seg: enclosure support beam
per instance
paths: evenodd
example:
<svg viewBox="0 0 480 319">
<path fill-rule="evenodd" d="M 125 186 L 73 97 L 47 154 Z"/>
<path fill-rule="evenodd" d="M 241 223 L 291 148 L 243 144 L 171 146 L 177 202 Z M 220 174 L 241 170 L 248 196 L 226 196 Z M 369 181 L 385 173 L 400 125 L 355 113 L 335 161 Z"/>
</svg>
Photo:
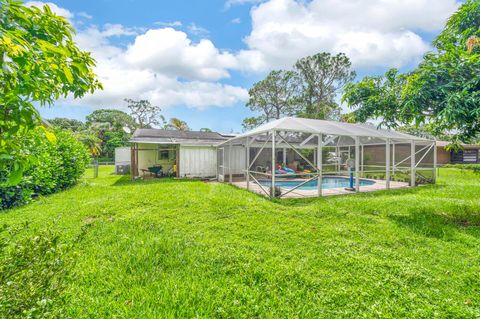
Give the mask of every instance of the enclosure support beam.
<svg viewBox="0 0 480 319">
<path fill-rule="evenodd" d="M 283 164 L 287 165 L 287 150 L 284 146 L 283 151 Z"/>
<path fill-rule="evenodd" d="M 411 161 L 411 165 L 410 170 L 411 168 L 410 175 L 411 173 L 410 180 L 410 186 L 414 187 L 416 182 L 415 166 L 415 142 L 413 139 L 411 142 L 411 157 L 410 155 Z"/>
<path fill-rule="evenodd" d="M 318 196 L 322 196 L 322 173 L 323 155 L 322 157 L 323 151 L 323 135 L 319 133 L 318 138 L 317 158 L 317 165 L 318 175 L 317 184 Z"/>
<path fill-rule="evenodd" d="M 340 170 L 340 164 L 341 160 L 339 148 L 340 147 L 336 146 L 335 150 L 336 166 L 336 170 L 338 174 Z"/>
<path fill-rule="evenodd" d="M 396 166 L 395 161 L 395 143 L 392 143 L 392 173 L 395 174 L 395 164 Z"/>
<path fill-rule="evenodd" d="M 386 142 L 386 189 L 390 189 L 390 155 L 391 157 L 390 144 L 391 143 L 390 139 L 387 139 Z"/>
<path fill-rule="evenodd" d="M 437 150 L 436 141 L 434 141 L 433 145 L 434 149 L 433 160 L 433 168 L 434 166 L 433 175 L 433 180 L 434 184 L 436 184 L 437 174 Z"/>
<path fill-rule="evenodd" d="M 361 159 L 360 157 L 361 163 L 361 170 L 362 176 L 363 178 L 364 168 L 364 146 L 362 143 L 361 148 Z"/>
<path fill-rule="evenodd" d="M 246 184 L 247 190 L 249 190 L 250 178 L 250 169 L 249 171 L 250 165 L 250 147 L 249 142 L 250 138 L 248 137 L 246 137 Z"/>
<path fill-rule="evenodd" d="M 272 130 L 272 145 L 271 164 L 271 195 L 270 193 L 271 198 L 275 198 L 275 170 L 276 166 L 275 159 L 275 147 L 276 143 L 275 139 L 276 135 L 276 131 L 274 130 Z"/>
<path fill-rule="evenodd" d="M 359 173 L 360 159 L 360 147 L 359 136 L 355 137 L 355 191 L 358 192 L 360 191 L 360 177 Z"/>
<path fill-rule="evenodd" d="M 229 180 L 230 185 L 233 181 L 232 176 L 232 143 L 231 140 L 229 144 L 228 159 L 228 166 Z"/>
<path fill-rule="evenodd" d="M 225 171 L 225 147 L 222 147 L 222 170 L 223 182 L 227 181 L 226 180 Z"/>
</svg>

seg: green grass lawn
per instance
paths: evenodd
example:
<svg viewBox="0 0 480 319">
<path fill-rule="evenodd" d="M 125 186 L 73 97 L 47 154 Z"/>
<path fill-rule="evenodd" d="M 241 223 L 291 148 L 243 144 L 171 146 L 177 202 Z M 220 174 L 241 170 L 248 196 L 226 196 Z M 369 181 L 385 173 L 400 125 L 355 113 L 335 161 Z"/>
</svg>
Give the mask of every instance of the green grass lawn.
<svg viewBox="0 0 480 319">
<path fill-rule="evenodd" d="M 44 300 L 35 306 L 40 314 L 43 303 L 50 303 L 53 311 L 74 318 L 189 318 L 193 317 L 248 318 L 476 318 L 480 317 L 480 177 L 468 171 L 442 168 L 438 184 L 410 189 L 313 199 L 272 201 L 228 185 L 196 181 L 158 180 L 129 182 L 128 178 L 111 175 L 112 167 L 102 167 L 99 178 L 93 180 L 91 170 L 79 185 L 65 192 L 42 198 L 26 206 L 0 213 L 0 224 L 6 224 L 2 233 L 4 246 L 2 261 L 12 263 L 21 256 L 25 263 L 1 268 L 10 271 L 13 284 L 0 283 L 0 305 L 0 317 L 7 317 L 15 312 L 8 300 L 22 298 L 20 293 L 7 287 L 27 285 L 31 291 L 30 299 Z M 33 268 L 27 280 L 17 277 Z M 46 282 L 36 282 L 46 274 L 50 277 Z"/>
</svg>

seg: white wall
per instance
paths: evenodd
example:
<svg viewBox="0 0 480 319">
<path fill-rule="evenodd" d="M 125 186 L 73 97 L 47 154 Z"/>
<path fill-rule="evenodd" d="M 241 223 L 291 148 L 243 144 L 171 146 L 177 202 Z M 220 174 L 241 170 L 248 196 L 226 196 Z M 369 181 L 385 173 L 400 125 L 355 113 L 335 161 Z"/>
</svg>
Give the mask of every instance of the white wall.
<svg viewBox="0 0 480 319">
<path fill-rule="evenodd" d="M 116 148 L 115 149 L 115 165 L 129 165 L 131 161 L 131 148 L 129 147 L 118 147 Z"/>
<path fill-rule="evenodd" d="M 216 177 L 217 171 L 217 152 L 215 147 L 199 146 L 180 146 L 179 177 Z"/>
</svg>

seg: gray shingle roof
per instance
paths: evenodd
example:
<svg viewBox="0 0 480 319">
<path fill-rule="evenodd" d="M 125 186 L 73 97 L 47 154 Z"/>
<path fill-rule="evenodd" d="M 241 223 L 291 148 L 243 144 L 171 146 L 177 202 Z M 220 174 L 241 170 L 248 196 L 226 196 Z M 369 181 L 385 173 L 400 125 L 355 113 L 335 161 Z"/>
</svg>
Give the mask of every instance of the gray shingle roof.
<svg viewBox="0 0 480 319">
<path fill-rule="evenodd" d="M 191 144 L 214 145 L 232 138 L 235 135 L 229 134 L 221 134 L 217 132 L 186 131 L 156 129 L 155 129 L 137 129 L 132 136 L 131 142 L 142 143 L 153 143 L 184 144 Z"/>
</svg>

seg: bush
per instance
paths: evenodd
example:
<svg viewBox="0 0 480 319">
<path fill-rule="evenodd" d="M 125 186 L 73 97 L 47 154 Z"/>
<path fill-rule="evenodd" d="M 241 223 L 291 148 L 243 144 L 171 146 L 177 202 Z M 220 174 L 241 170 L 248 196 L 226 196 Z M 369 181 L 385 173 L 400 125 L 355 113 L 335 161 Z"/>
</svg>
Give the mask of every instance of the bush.
<svg viewBox="0 0 480 319">
<path fill-rule="evenodd" d="M 465 170 L 471 170 L 476 173 L 480 173 L 480 164 L 447 164 L 442 167 L 449 168 L 455 168 Z"/>
<path fill-rule="evenodd" d="M 79 235 L 70 240 L 66 241 L 61 234 L 51 230 L 55 227 L 47 227 L 43 230 L 30 229 L 29 224 L 14 227 L 5 225 L 0 228 L 0 318 L 54 318 L 65 317 L 63 309 L 65 302 L 63 295 L 67 279 L 75 262 L 76 253 L 73 249 L 83 238 L 89 227 L 83 227 Z"/>
<path fill-rule="evenodd" d="M 5 170 L 0 172 L 0 210 L 20 205 L 28 202 L 34 197 L 38 195 L 47 195 L 67 188 L 75 184 L 84 171 L 89 161 L 89 154 L 84 145 L 76 139 L 70 132 L 64 131 L 55 131 L 55 140 L 48 140 L 44 131 L 39 129 L 32 133 L 30 141 L 36 141 L 24 146 L 24 152 L 29 154 L 30 163 L 29 168 L 25 171 L 21 182 L 14 186 L 6 185 L 6 178 L 9 172 Z"/>
</svg>

